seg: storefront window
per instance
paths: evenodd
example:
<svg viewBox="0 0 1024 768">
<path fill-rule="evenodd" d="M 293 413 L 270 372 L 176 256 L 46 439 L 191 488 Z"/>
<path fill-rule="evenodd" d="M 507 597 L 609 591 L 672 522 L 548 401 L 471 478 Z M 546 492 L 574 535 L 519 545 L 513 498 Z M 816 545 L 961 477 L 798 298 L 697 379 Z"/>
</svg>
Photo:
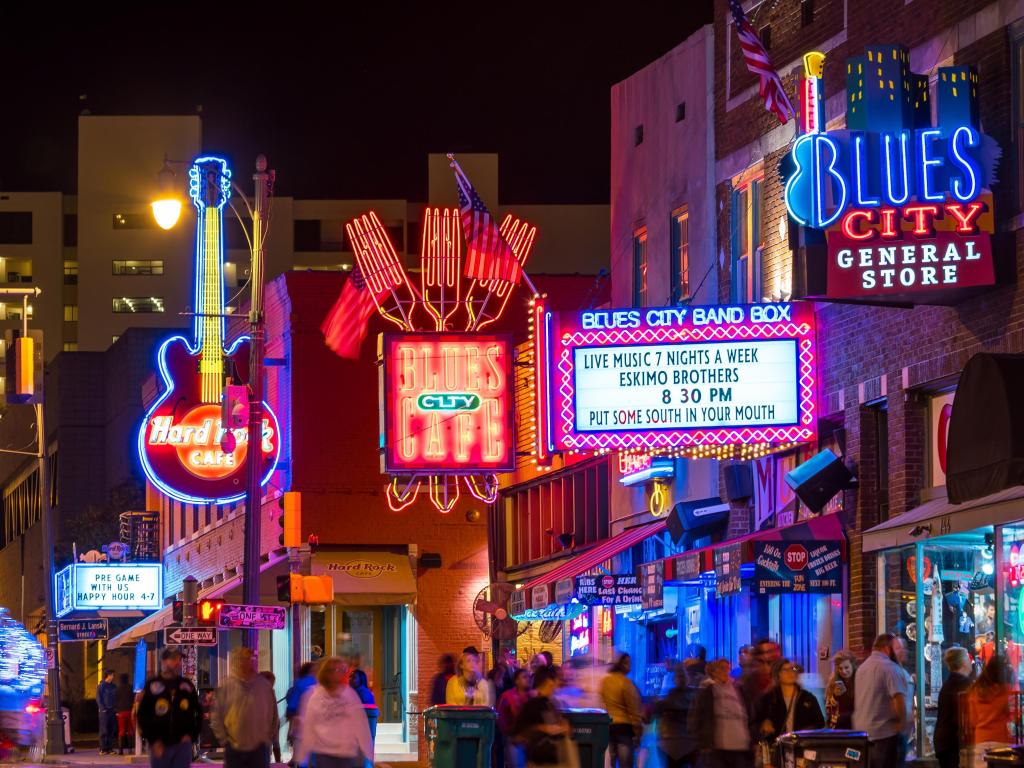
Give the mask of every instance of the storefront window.
<svg viewBox="0 0 1024 768">
<path fill-rule="evenodd" d="M 940 689 L 947 673 L 942 662 L 943 651 L 954 646 L 965 647 L 978 664 L 983 663 L 995 653 L 994 530 L 987 527 L 965 533 L 931 539 L 920 544 L 887 551 L 880 557 L 881 583 L 880 630 L 891 632 L 904 640 L 907 651 L 903 666 L 914 681 L 914 731 L 911 742 L 918 757 L 932 755 L 932 739 Z"/>
<path fill-rule="evenodd" d="M 1014 678 L 1018 689 L 1024 687 L 1024 628 L 1024 524 L 1002 526 L 1002 571 L 1000 575 L 1003 609 L 1002 637 L 995 639 L 1005 647 L 1005 655 L 1014 673 Z M 986 605 L 986 613 L 982 620 L 996 627 L 995 602 L 990 607 Z"/>
</svg>

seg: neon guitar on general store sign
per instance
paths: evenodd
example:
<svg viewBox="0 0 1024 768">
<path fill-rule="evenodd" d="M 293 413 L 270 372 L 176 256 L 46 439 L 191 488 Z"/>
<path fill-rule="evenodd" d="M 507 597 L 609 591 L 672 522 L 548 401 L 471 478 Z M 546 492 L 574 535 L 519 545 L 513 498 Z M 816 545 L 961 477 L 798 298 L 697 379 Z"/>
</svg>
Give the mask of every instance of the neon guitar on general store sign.
<svg viewBox="0 0 1024 768">
<path fill-rule="evenodd" d="M 805 76 L 802 83 L 800 132 L 783 167 L 785 201 L 791 219 L 804 228 L 809 262 L 826 252 L 825 286 L 820 285 L 821 265 L 808 263 L 808 295 L 834 299 L 913 303 L 943 303 L 967 289 L 994 285 L 996 279 L 990 235 L 995 231 L 991 188 L 1000 151 L 995 141 L 979 131 L 977 73 L 968 66 L 939 67 L 936 83 L 936 122 L 933 126 L 928 76 L 910 72 L 908 51 L 900 46 L 877 46 L 846 62 L 846 130 L 827 131 L 823 89 L 824 55 L 812 52 L 804 57 Z"/>
</svg>

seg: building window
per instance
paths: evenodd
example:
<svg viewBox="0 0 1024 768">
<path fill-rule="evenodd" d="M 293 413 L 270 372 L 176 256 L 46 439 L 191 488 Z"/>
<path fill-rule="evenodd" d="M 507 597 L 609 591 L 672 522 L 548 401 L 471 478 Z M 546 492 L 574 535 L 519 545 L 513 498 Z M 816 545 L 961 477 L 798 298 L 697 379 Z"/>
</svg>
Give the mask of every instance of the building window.
<svg viewBox="0 0 1024 768">
<path fill-rule="evenodd" d="M 801 26 L 806 27 L 812 24 L 814 19 L 814 0 L 801 0 L 800 8 L 801 12 Z"/>
<path fill-rule="evenodd" d="M 64 305 L 63 309 L 65 322 L 77 322 L 79 318 L 78 313 L 78 305 Z"/>
<path fill-rule="evenodd" d="M 77 246 L 77 214 L 64 214 L 63 219 L 63 243 L 64 247 L 72 248 Z"/>
<path fill-rule="evenodd" d="M 672 212 L 671 229 L 672 238 L 670 260 L 671 272 L 670 277 L 672 289 L 672 302 L 677 304 L 690 298 L 688 250 L 688 209 L 685 205 Z"/>
<path fill-rule="evenodd" d="M 676 105 L 675 121 L 678 122 L 685 120 L 686 108 L 685 102 L 682 102 Z"/>
<path fill-rule="evenodd" d="M 2 273 L 4 282 L 11 283 L 32 283 L 33 266 L 32 260 L 27 258 L 15 258 L 7 257 L 0 260 L 0 273 Z"/>
<path fill-rule="evenodd" d="M 162 297 L 122 297 L 112 299 L 112 311 L 115 313 L 160 313 L 164 312 L 164 301 Z"/>
<path fill-rule="evenodd" d="M 112 338 L 112 344 L 117 342 L 119 340 L 120 336 L 121 335 L 113 335 Z"/>
<path fill-rule="evenodd" d="M 1012 81 L 1013 91 L 1012 134 L 1015 145 L 1017 165 L 1017 212 L 1024 211 L 1024 21 L 1019 21 L 1009 26 L 1012 52 Z"/>
<path fill-rule="evenodd" d="M 78 281 L 78 270 L 79 268 L 77 260 L 66 260 L 63 262 L 64 268 L 64 285 L 77 285 Z"/>
<path fill-rule="evenodd" d="M 771 25 L 764 25 L 759 32 L 759 37 L 766 51 L 771 49 Z"/>
<path fill-rule="evenodd" d="M 648 287 L 647 276 L 648 266 L 647 233 L 646 226 L 634 231 L 633 242 L 633 307 L 645 307 L 648 299 Z"/>
<path fill-rule="evenodd" d="M 321 240 L 321 228 L 319 220 L 308 220 L 296 219 L 294 222 L 294 251 L 319 251 Z"/>
<path fill-rule="evenodd" d="M 761 219 L 761 188 L 763 176 L 759 174 L 755 176 L 747 176 L 733 186 L 730 222 L 731 232 L 732 301 L 736 303 L 753 303 L 761 300 L 761 250 L 762 242 Z"/>
<path fill-rule="evenodd" d="M 144 213 L 114 213 L 112 226 L 116 230 L 143 229 L 155 229 L 157 226 L 151 212 L 147 211 Z"/>
<path fill-rule="evenodd" d="M 644 128 L 642 124 L 635 126 L 634 135 L 634 145 L 637 146 L 643 143 L 644 137 Z"/>
<path fill-rule="evenodd" d="M 63 351 L 68 352 L 73 352 L 78 351 L 78 342 L 63 342 Z"/>
<path fill-rule="evenodd" d="M 120 276 L 153 275 L 163 275 L 164 271 L 164 262 L 161 260 L 114 260 L 112 263 L 112 274 Z"/>
<path fill-rule="evenodd" d="M 0 244 L 14 245 L 25 244 L 32 244 L 33 240 L 32 236 L 33 214 L 29 212 L 0 212 Z"/>
</svg>

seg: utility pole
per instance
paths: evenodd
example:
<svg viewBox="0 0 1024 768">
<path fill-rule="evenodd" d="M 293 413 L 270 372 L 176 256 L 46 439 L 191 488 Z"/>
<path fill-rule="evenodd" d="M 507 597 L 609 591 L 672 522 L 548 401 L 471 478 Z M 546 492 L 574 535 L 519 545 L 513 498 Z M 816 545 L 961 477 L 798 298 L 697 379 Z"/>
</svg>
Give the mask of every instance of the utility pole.
<svg viewBox="0 0 1024 768">
<path fill-rule="evenodd" d="M 259 155 L 256 161 L 256 171 L 253 176 L 255 187 L 251 241 L 251 269 L 250 273 L 251 295 L 249 316 L 250 336 L 248 446 L 246 451 L 247 479 L 243 572 L 243 602 L 247 604 L 260 604 L 260 591 L 262 468 L 263 463 L 262 444 L 263 422 L 263 367 L 265 332 L 263 306 L 264 241 L 270 177 L 265 156 Z M 258 652 L 258 630 L 243 630 L 243 645 Z"/>
</svg>

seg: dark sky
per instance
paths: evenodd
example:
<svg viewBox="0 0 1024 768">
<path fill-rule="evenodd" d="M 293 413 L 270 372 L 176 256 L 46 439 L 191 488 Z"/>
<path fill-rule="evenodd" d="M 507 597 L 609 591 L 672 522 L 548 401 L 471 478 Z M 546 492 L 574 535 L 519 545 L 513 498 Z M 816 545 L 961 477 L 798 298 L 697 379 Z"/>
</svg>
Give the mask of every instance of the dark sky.
<svg viewBox="0 0 1024 768">
<path fill-rule="evenodd" d="M 259 12 L 260 4 L 204 4 L 173 3 L 34 5 L 48 14 L 18 15 L 8 2 L 0 13 L 0 44 L 7 67 L 0 83 L 0 190 L 74 190 L 76 183 L 76 116 L 85 108 L 96 114 L 191 114 L 201 105 L 205 150 L 226 153 L 239 168 L 264 151 L 278 175 L 278 193 L 303 197 L 425 197 L 427 151 L 498 151 L 501 155 L 501 196 L 504 202 L 607 202 L 609 182 L 609 87 L 679 43 L 711 17 L 710 0 L 595 3 L 562 2 L 386 3 L 361 0 L 317 3 L 287 2 Z"/>
</svg>

